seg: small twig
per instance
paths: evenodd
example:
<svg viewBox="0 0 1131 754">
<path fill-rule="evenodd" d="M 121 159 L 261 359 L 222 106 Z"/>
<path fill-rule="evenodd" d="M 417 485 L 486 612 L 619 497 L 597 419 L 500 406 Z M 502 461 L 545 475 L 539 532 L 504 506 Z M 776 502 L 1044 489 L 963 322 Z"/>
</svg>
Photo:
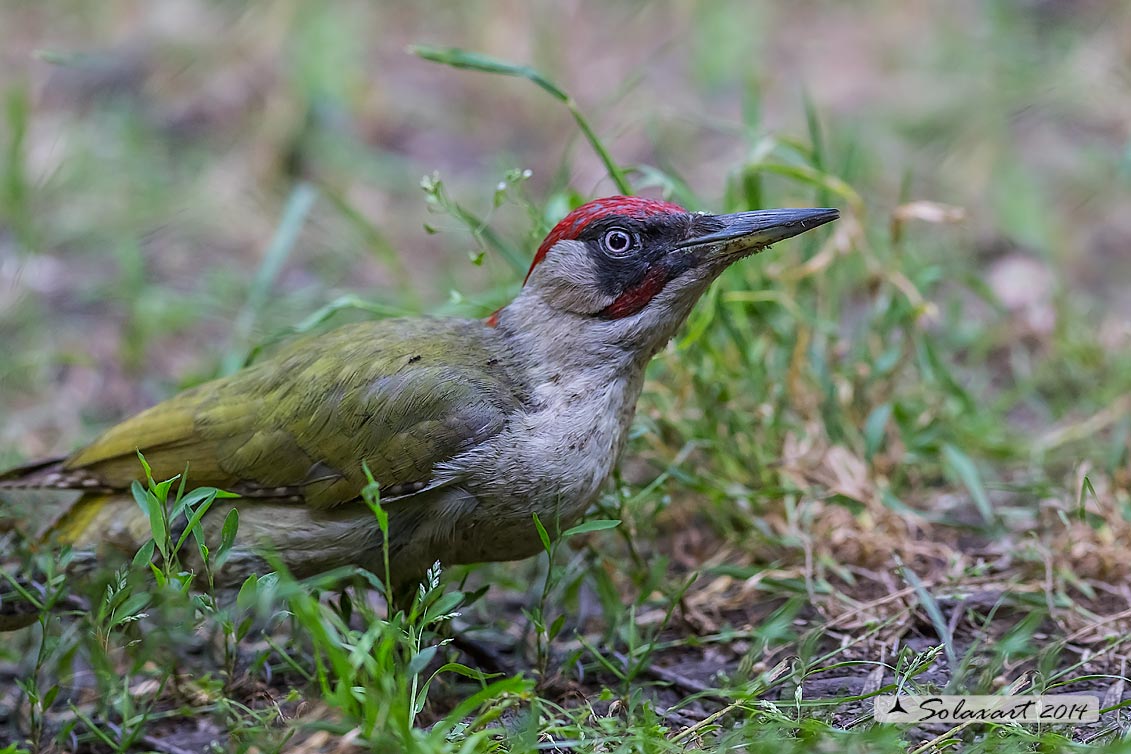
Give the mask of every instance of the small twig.
<svg viewBox="0 0 1131 754">
<path fill-rule="evenodd" d="M 1061 426 L 1048 431 L 1034 442 L 1034 447 L 1041 452 L 1047 452 L 1073 442 L 1092 437 L 1117 422 L 1125 415 L 1131 412 L 1131 397 L 1124 396 L 1107 407 L 1081 421 Z"/>
<path fill-rule="evenodd" d="M 831 618 L 826 625 L 826 629 L 845 622 L 850 618 L 874 613 L 876 608 L 891 602 L 900 600 L 914 593 L 916 587 L 905 587 L 883 597 L 867 602 L 852 610 Z M 934 586 L 934 581 L 929 584 Z"/>
<path fill-rule="evenodd" d="M 671 737 L 671 742 L 676 743 L 696 733 L 700 730 L 726 714 L 746 704 L 744 701 L 736 701 L 708 716 L 702 720 Z"/>
<path fill-rule="evenodd" d="M 1085 636 L 1089 631 L 1096 631 L 1105 625 L 1117 622 L 1126 619 L 1131 618 L 1131 609 L 1127 609 L 1101 618 L 1069 634 L 1064 638 L 1064 642 L 1067 643 Z"/>
</svg>

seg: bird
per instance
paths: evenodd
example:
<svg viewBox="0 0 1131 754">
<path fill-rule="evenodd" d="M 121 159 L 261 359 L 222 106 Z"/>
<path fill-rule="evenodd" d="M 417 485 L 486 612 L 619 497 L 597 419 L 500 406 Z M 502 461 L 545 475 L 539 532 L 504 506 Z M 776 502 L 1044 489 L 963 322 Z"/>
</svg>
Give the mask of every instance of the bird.
<svg viewBox="0 0 1131 754">
<path fill-rule="evenodd" d="M 394 583 L 412 585 L 436 562 L 448 565 L 524 559 L 544 549 L 534 515 L 553 538 L 581 519 L 597 497 L 624 449 L 648 363 L 670 340 L 712 282 L 729 266 L 776 243 L 838 219 L 836 208 L 773 209 L 722 214 L 689 211 L 671 201 L 633 196 L 609 196 L 587 202 L 560 219 L 537 249 L 522 287 L 512 301 L 485 319 L 420 316 L 359 322 L 295 341 L 233 374 L 200 384 L 121 422 L 69 456 L 41 460 L 0 473 L 0 500 L 31 490 L 72 491 L 64 502 L 40 505 L 50 522 L 37 536 L 101 558 L 116 550 L 130 556 L 152 536 L 147 519 L 129 493 L 132 483 L 146 478 L 137 453 L 150 465 L 155 480 L 186 473 L 189 486 L 212 486 L 239 496 L 217 500 L 203 519 L 207 542 L 217 540 L 228 509 L 238 510 L 238 535 L 216 583 L 236 586 L 253 573 L 266 573 L 279 561 L 298 578 L 345 566 L 359 566 L 384 576 L 384 538 L 373 511 L 360 498 L 371 473 L 387 515 L 388 567 Z"/>
</svg>

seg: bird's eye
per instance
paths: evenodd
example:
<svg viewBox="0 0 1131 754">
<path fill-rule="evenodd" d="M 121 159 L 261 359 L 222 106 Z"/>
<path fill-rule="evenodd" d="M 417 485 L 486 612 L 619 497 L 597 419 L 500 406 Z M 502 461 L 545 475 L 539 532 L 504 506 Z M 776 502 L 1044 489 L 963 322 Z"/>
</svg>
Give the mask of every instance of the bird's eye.
<svg viewBox="0 0 1131 754">
<path fill-rule="evenodd" d="M 629 251 L 633 245 L 633 237 L 626 231 L 618 228 L 610 230 L 604 235 L 603 242 L 604 247 L 613 254 L 623 254 Z"/>
</svg>

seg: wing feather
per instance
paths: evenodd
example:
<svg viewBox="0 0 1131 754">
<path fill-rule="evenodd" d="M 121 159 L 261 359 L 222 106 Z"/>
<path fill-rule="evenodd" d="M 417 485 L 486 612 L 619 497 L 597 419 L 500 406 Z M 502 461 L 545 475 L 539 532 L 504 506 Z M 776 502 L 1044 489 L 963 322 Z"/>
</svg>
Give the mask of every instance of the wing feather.
<svg viewBox="0 0 1131 754">
<path fill-rule="evenodd" d="M 363 462 L 384 488 L 424 488 L 431 480 L 435 466 L 497 434 L 524 401 L 521 386 L 500 356 L 497 332 L 476 321 L 433 319 L 409 319 L 354 324 L 298 342 L 274 356 L 229 377 L 207 383 L 180 394 L 117 425 L 63 462 L 64 478 L 106 489 L 124 489 L 142 473 L 135 453 L 141 449 L 156 478 L 167 478 L 188 469 L 189 484 L 224 487 L 251 497 L 299 497 L 312 506 L 326 508 L 356 498 L 366 481 Z"/>
</svg>

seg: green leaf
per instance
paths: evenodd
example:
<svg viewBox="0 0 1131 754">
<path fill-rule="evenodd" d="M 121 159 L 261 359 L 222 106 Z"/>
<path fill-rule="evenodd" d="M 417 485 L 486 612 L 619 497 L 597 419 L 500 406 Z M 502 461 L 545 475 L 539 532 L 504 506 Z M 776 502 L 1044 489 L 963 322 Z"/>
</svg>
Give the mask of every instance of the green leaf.
<svg viewBox="0 0 1131 754">
<path fill-rule="evenodd" d="M 944 464 L 948 471 L 962 483 L 971 495 L 984 521 L 988 523 L 993 522 L 994 518 L 992 507 L 975 464 L 967 455 L 953 445 L 945 444 L 942 450 Z"/>
<path fill-rule="evenodd" d="M 1082 478 L 1081 487 L 1078 497 L 1078 509 L 1082 514 L 1086 509 L 1086 504 L 1089 493 L 1093 500 L 1099 502 L 1099 498 L 1089 477 L 1086 475 Z"/>
<path fill-rule="evenodd" d="M 155 548 L 155 541 L 149 540 L 138 549 L 133 558 L 132 563 L 133 567 L 138 567 L 151 562 Z"/>
<path fill-rule="evenodd" d="M 425 613 L 423 624 L 428 625 L 439 620 L 451 615 L 455 609 L 462 601 L 464 596 L 462 592 L 456 591 L 447 593 L 438 598 L 433 604 L 428 607 Z"/>
<path fill-rule="evenodd" d="M 114 617 L 113 626 L 118 626 L 137 617 L 141 612 L 150 602 L 152 597 L 147 593 L 143 592 L 131 595 L 119 606 L 114 611 Z"/>
<path fill-rule="evenodd" d="M 152 477 L 151 468 L 144 456 L 139 449 L 137 451 L 137 455 L 144 471 L 144 474 L 148 484 L 152 486 L 154 482 Z"/>
<path fill-rule="evenodd" d="M 151 484 L 150 488 L 153 494 L 163 506 L 168 500 L 168 494 L 170 489 L 175 482 L 180 479 L 180 474 L 156 484 Z"/>
<path fill-rule="evenodd" d="M 539 536 L 545 550 L 548 554 L 551 549 L 551 540 L 536 511 L 533 515 L 533 520 Z"/>
<path fill-rule="evenodd" d="M 134 480 L 131 484 L 130 488 L 132 496 L 142 512 L 148 516 L 150 508 L 148 497 L 148 492 L 144 486 L 138 481 Z"/>
<path fill-rule="evenodd" d="M 411 659 L 407 668 L 409 676 L 419 674 L 427 667 L 435 656 L 439 648 L 438 646 L 430 646 L 416 653 Z"/>
<path fill-rule="evenodd" d="M 170 520 L 173 520 L 187 508 L 193 507 L 210 496 L 216 498 L 237 497 L 231 493 L 224 492 L 212 487 L 199 487 L 185 494 L 179 498 L 170 515 Z"/>
<path fill-rule="evenodd" d="M 423 709 L 431 683 L 441 674 L 448 672 L 463 676 L 484 683 L 488 678 L 497 677 L 501 673 L 487 674 L 458 663 L 446 663 L 437 669 L 422 685 L 414 701 L 413 711 L 416 715 Z"/>
<path fill-rule="evenodd" d="M 865 422 L 863 432 L 865 443 L 865 458 L 870 461 L 883 443 L 888 423 L 892 413 L 892 404 L 888 402 L 876 407 L 870 412 Z"/>
<path fill-rule="evenodd" d="M 558 636 L 565 622 L 566 614 L 563 613 L 556 618 L 551 625 L 547 633 L 548 638 L 552 640 Z"/>
<path fill-rule="evenodd" d="M 258 596 L 258 575 L 252 574 L 245 579 L 238 592 L 236 600 L 237 607 L 243 611 L 255 606 Z"/>
<path fill-rule="evenodd" d="M 564 538 L 586 533 L 606 530 L 615 528 L 621 524 L 621 521 L 616 519 L 596 519 L 581 523 L 565 531 L 561 536 Z"/>
<path fill-rule="evenodd" d="M 441 723 L 435 725 L 433 730 L 440 730 L 446 734 L 456 728 L 461 722 L 490 700 L 501 698 L 505 695 L 520 695 L 528 692 L 533 686 L 533 681 L 526 679 L 520 675 L 493 682 L 470 696 L 464 699 L 451 710 Z"/>
<path fill-rule="evenodd" d="M 192 516 L 180 536 L 174 548 L 174 553 L 179 552 L 190 533 L 196 535 L 197 542 L 203 542 L 203 536 L 199 533 L 200 521 L 210 508 L 215 500 L 215 495 L 211 494 L 202 502 L 198 508 L 193 511 Z"/>
<path fill-rule="evenodd" d="M 153 540 L 163 557 L 167 559 L 169 555 L 167 542 L 168 534 L 164 510 L 154 495 L 143 487 L 139 481 L 134 480 L 131 485 L 131 492 L 135 500 L 147 516 Z"/>
<path fill-rule="evenodd" d="M 442 673 L 449 672 L 471 679 L 481 681 L 490 678 L 502 676 L 502 673 L 485 673 L 481 670 L 469 667 L 460 663 L 451 662 L 443 665 L 434 672 L 431 678 L 433 679 Z"/>
<path fill-rule="evenodd" d="M 238 532 L 239 522 L 238 509 L 232 508 L 228 513 L 223 524 L 221 534 L 221 542 L 216 554 L 216 560 L 218 564 L 222 562 L 227 553 L 231 550 Z"/>
<path fill-rule="evenodd" d="M 175 508 L 179 505 L 185 496 L 185 492 L 187 484 L 188 463 L 187 465 L 186 463 L 185 470 L 179 477 L 179 482 L 175 496 Z M 175 520 L 175 516 L 171 515 L 169 520 Z"/>
</svg>

